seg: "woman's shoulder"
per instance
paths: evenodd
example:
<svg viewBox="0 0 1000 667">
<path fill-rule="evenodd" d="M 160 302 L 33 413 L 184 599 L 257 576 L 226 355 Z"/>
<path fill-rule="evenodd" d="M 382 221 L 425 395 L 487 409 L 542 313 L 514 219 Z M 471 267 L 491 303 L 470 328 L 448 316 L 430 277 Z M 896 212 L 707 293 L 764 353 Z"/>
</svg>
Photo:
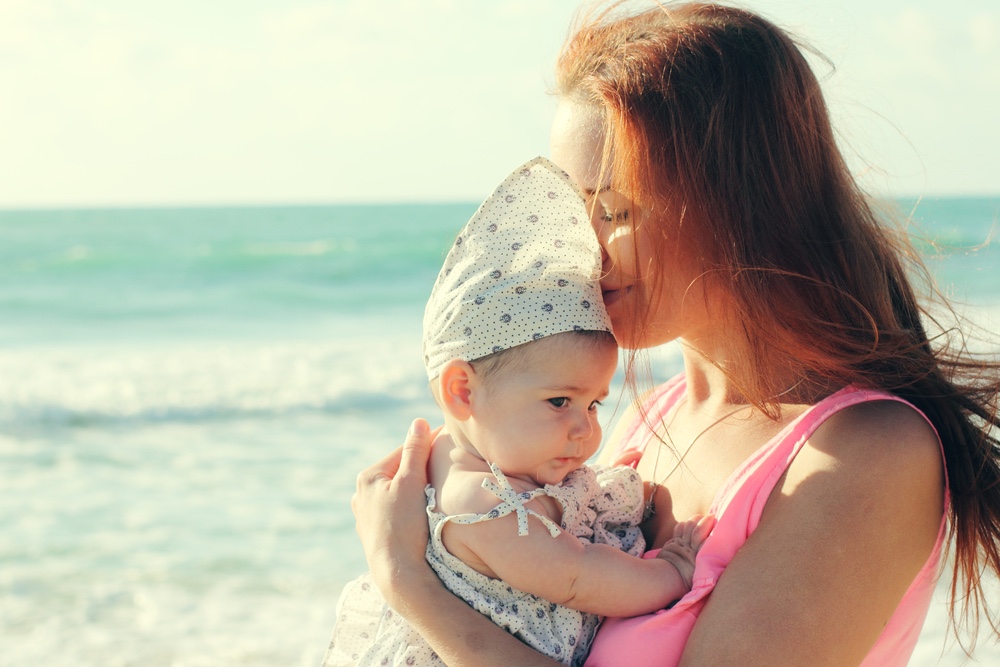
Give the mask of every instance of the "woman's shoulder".
<svg viewBox="0 0 1000 667">
<path fill-rule="evenodd" d="M 805 498 L 824 499 L 838 498 L 840 507 L 845 503 L 882 508 L 871 516 L 881 515 L 884 530 L 917 530 L 932 539 L 936 536 L 944 508 L 945 474 L 938 434 L 923 415 L 906 402 L 888 399 L 870 400 L 845 407 L 828 416 L 807 439 L 802 449 L 789 466 L 783 486 L 784 493 L 794 496 L 797 488 L 818 487 L 826 491 L 821 494 L 803 493 Z"/>
<path fill-rule="evenodd" d="M 944 510 L 944 477 L 937 435 L 921 414 L 912 407 L 893 398 L 872 393 L 845 398 L 849 392 L 843 392 L 805 414 L 820 424 L 813 431 L 795 430 L 790 437 L 806 439 L 767 498 L 760 521 L 724 571 L 689 641 L 684 658 L 695 664 L 702 658 L 746 652 L 748 644 L 757 656 L 796 650 L 778 661 L 782 664 L 802 663 L 806 653 L 820 651 L 836 662 L 857 664 L 886 627 L 920 573 L 936 568 Z M 761 646 L 760 636 L 772 637 L 771 641 Z"/>
<path fill-rule="evenodd" d="M 889 479 L 900 475 L 907 477 L 918 473 L 940 475 L 942 468 L 941 448 L 937 433 L 924 415 L 908 403 L 892 399 L 887 396 L 885 400 L 869 400 L 847 406 L 829 415 L 807 439 L 806 448 L 831 459 L 840 467 L 862 467 L 875 470 Z"/>
</svg>

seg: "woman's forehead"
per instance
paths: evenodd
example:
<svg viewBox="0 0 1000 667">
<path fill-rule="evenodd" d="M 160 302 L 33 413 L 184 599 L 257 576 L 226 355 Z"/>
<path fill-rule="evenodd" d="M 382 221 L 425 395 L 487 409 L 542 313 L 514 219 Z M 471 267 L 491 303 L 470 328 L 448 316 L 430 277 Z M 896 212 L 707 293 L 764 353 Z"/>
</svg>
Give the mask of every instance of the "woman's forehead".
<svg viewBox="0 0 1000 667">
<path fill-rule="evenodd" d="M 550 137 L 550 146 L 552 161 L 567 172 L 585 192 L 592 193 L 607 187 L 607 183 L 601 183 L 601 162 L 604 140 L 604 117 L 601 109 L 595 105 L 577 102 L 570 100 L 562 100 L 557 108 Z M 604 181 L 609 180 L 609 174 L 604 174 Z"/>
</svg>

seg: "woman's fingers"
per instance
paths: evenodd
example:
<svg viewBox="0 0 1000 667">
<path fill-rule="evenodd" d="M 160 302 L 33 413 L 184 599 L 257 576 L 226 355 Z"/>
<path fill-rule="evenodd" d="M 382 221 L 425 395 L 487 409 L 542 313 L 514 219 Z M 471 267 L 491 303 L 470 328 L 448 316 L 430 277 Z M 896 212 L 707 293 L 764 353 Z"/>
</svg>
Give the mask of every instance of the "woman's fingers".
<svg viewBox="0 0 1000 667">
<path fill-rule="evenodd" d="M 405 570 L 412 572 L 427 565 L 424 556 L 428 535 L 425 490 L 427 482 L 427 463 L 433 441 L 440 429 L 431 431 L 426 421 L 418 418 L 411 426 L 403 445 L 360 473 L 357 478 L 357 486 L 351 504 L 355 519 L 355 526 L 375 581 L 383 593 L 390 593 L 389 587 L 394 576 Z"/>
<path fill-rule="evenodd" d="M 399 469 L 402 458 L 403 447 L 398 447 L 385 457 L 371 466 L 362 470 L 357 477 L 357 486 L 360 491 L 361 485 L 369 485 L 381 480 L 390 481 L 394 478 Z"/>
<path fill-rule="evenodd" d="M 411 425 L 401 450 L 401 458 L 397 466 L 397 472 L 405 476 L 416 473 L 426 482 L 426 469 L 434 436 L 430 433 L 430 428 L 426 420 L 417 418 Z"/>
<path fill-rule="evenodd" d="M 394 511 L 391 507 L 402 502 L 396 500 L 396 494 L 407 495 L 412 499 L 418 492 L 410 490 L 401 490 L 402 486 L 411 481 L 419 488 L 420 497 L 427 482 L 426 468 L 432 444 L 442 427 L 431 432 L 425 419 L 416 419 L 411 425 L 403 445 L 389 453 L 386 457 L 360 472 L 357 477 L 356 491 L 351 500 L 351 507 L 356 519 L 356 530 L 361 534 L 361 528 L 370 513 L 378 517 Z"/>
<path fill-rule="evenodd" d="M 358 490 L 363 485 L 368 485 L 381 481 L 387 481 L 391 483 L 397 476 L 401 469 L 405 472 L 418 471 L 421 475 L 425 475 L 426 466 L 430 451 L 431 443 L 440 431 L 441 427 L 431 432 L 426 420 L 417 418 L 411 425 L 403 445 L 395 449 L 382 459 L 371 466 L 362 470 L 358 475 L 357 482 Z"/>
</svg>

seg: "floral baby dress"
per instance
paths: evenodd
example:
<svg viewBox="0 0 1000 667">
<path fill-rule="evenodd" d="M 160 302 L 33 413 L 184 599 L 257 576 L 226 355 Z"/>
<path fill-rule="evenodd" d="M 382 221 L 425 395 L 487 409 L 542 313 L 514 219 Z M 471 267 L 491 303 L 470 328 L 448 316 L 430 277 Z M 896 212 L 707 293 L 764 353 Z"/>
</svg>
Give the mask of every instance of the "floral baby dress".
<svg viewBox="0 0 1000 667">
<path fill-rule="evenodd" d="M 428 485 L 426 492 L 430 538 L 425 556 L 441 580 L 457 596 L 532 647 L 566 665 L 582 665 L 601 617 L 555 604 L 477 572 L 446 550 L 441 537 L 446 522 L 469 523 L 489 520 L 515 512 L 522 535 L 528 531 L 527 515 L 535 514 L 553 535 L 565 530 L 583 542 L 607 544 L 639 558 L 646 547 L 639 528 L 643 509 L 643 486 L 638 474 L 632 468 L 582 467 L 570 473 L 561 483 L 522 493 L 513 490 L 499 469 L 492 468 L 498 483 L 484 482 L 503 502 L 486 514 L 447 516 L 436 511 L 435 490 Z M 337 606 L 337 623 L 322 667 L 367 666 L 441 666 L 445 665 L 423 638 L 385 604 L 368 573 L 346 585 Z M 539 495 L 548 495 L 563 507 L 560 526 L 524 507 L 524 503 Z"/>
</svg>

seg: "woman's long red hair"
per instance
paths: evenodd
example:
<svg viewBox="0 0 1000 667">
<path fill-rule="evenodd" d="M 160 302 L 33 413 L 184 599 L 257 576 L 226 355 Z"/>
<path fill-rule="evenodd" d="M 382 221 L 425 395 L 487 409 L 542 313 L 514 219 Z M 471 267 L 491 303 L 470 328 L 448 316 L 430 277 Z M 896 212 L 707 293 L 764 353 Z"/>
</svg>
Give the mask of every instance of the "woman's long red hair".
<svg viewBox="0 0 1000 667">
<path fill-rule="evenodd" d="M 699 3 L 661 6 L 633 15 L 623 15 L 617 6 L 585 21 L 568 40 L 558 62 L 558 93 L 605 109 L 606 124 L 605 168 L 615 189 L 629 196 L 653 230 L 655 264 L 667 268 L 678 254 L 697 260 L 725 300 L 726 325 L 743 331 L 743 348 L 726 369 L 747 398 L 773 417 L 789 376 L 817 388 L 856 385 L 887 390 L 908 400 L 927 415 L 942 437 L 952 503 L 949 525 L 957 562 L 952 581 L 952 617 L 976 633 L 981 611 L 996 633 L 999 619 L 985 604 L 980 577 L 987 570 L 1000 574 L 1000 448 L 996 436 L 1000 365 L 995 358 L 972 356 L 957 328 L 942 328 L 930 341 L 923 325 L 931 315 L 917 301 L 911 280 L 919 280 L 929 295 L 940 296 L 905 234 L 888 226 L 853 179 L 836 144 L 820 85 L 799 48 L 787 34 L 751 11 Z M 638 303 L 632 321 L 639 339 L 646 319 Z M 650 295 L 661 287 L 665 269 L 647 281 Z"/>
</svg>

